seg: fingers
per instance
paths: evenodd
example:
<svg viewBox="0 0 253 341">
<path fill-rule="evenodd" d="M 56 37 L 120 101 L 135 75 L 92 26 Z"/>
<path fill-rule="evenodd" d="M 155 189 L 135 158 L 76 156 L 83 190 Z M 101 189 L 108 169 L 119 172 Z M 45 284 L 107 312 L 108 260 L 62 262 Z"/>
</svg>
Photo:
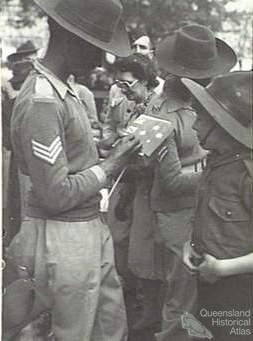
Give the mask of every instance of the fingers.
<svg viewBox="0 0 253 341">
<path fill-rule="evenodd" d="M 134 137 L 136 136 L 132 135 L 128 135 L 120 139 L 120 143 L 119 144 L 121 149 L 122 146 L 126 148 L 125 149 L 129 151 L 130 150 L 134 152 L 139 150 L 141 148 L 141 144 L 139 140 Z"/>
<path fill-rule="evenodd" d="M 127 143 L 127 142 L 135 140 L 138 141 L 133 134 L 126 134 L 128 135 L 123 135 L 120 140 L 122 143 Z M 120 133 L 123 134 L 123 132 Z"/>
<path fill-rule="evenodd" d="M 189 272 L 193 275 L 197 273 L 198 271 L 198 267 L 194 266 L 191 262 L 192 261 L 188 260 L 184 262 L 184 265 L 188 272 Z"/>
<path fill-rule="evenodd" d="M 142 148 L 142 146 L 140 142 L 138 144 L 134 146 L 133 151 L 133 153 L 135 153 L 139 152 Z"/>
<path fill-rule="evenodd" d="M 197 272 L 198 271 L 198 267 L 195 266 L 191 261 L 192 254 L 191 249 L 190 243 L 189 241 L 185 243 L 183 250 L 183 262 L 186 268 L 189 272 L 193 274 Z"/>
<path fill-rule="evenodd" d="M 118 129 L 117 132 L 119 137 L 122 137 L 129 136 L 129 133 L 125 130 L 127 129 L 121 128 L 123 129 Z"/>
</svg>

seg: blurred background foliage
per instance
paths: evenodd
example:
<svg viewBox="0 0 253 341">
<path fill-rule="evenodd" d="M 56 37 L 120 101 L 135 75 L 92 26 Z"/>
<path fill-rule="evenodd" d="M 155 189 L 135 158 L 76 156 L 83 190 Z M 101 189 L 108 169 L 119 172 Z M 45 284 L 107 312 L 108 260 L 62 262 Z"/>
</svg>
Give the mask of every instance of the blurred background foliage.
<svg viewBox="0 0 253 341">
<path fill-rule="evenodd" d="M 234 22 L 234 24 L 238 24 L 238 17 L 236 11 L 227 12 L 225 5 L 231 0 L 124 0 L 125 14 L 128 26 L 133 29 L 140 28 L 145 29 L 150 36 L 156 41 L 156 40 L 173 31 L 185 23 L 193 22 L 206 25 L 210 27 L 215 32 L 221 31 L 224 22 L 229 20 Z"/>
<path fill-rule="evenodd" d="M 234 0 L 122 0 L 125 11 L 124 15 L 129 29 L 134 29 L 139 28 L 144 29 L 149 33 L 151 37 L 155 39 L 162 36 L 167 33 L 172 31 L 185 22 L 195 22 L 207 25 L 214 31 L 218 31 L 222 29 L 222 23 L 228 19 L 238 23 L 238 19 L 236 11 L 227 12 L 225 5 Z M 9 18 L 10 24 L 18 28 L 26 26 L 30 27 L 34 25 L 37 17 L 43 16 L 43 14 L 31 0 L 0 0 L 4 6 L 0 7 L 3 10 L 5 6 L 12 12 L 12 16 Z"/>
<path fill-rule="evenodd" d="M 124 7 L 124 18 L 129 31 L 138 30 L 146 31 L 155 44 L 162 38 L 184 24 L 193 22 L 206 25 L 231 45 L 241 57 L 251 57 L 252 53 L 252 12 L 245 9 L 245 6 L 240 9 L 240 0 L 121 0 Z M 40 45 L 45 44 L 45 20 L 42 13 L 32 0 L 0 0 L 0 29 L 3 39 L 7 39 L 12 46 L 17 47 L 19 38 L 30 36 Z M 238 3 L 236 7 L 228 6 L 234 3 Z"/>
</svg>

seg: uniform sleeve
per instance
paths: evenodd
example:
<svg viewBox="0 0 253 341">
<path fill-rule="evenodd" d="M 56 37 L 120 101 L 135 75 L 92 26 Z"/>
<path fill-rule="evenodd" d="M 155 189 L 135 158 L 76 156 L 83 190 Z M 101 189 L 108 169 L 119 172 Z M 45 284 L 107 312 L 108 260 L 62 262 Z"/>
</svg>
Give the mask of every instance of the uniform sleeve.
<svg viewBox="0 0 253 341">
<path fill-rule="evenodd" d="M 103 187 L 106 181 L 106 177 L 102 169 L 98 166 L 83 170 L 75 174 L 70 174 L 67 161 L 64 131 L 64 123 L 56 102 L 48 102 L 32 101 L 25 114 L 25 119 L 22 121 L 20 134 L 22 143 L 22 149 L 34 191 L 42 208 L 51 214 L 57 214 L 69 210 L 87 200 L 97 194 L 99 190 Z"/>
<path fill-rule="evenodd" d="M 183 174 L 182 170 L 182 166 L 179 157 L 177 147 L 175 140 L 175 136 L 171 136 L 164 144 L 160 149 L 158 153 L 158 166 L 157 166 L 160 179 L 164 189 L 168 192 L 171 192 L 173 195 L 188 194 L 195 192 L 198 182 L 200 178 L 201 174 L 200 172 L 196 173 Z"/>
</svg>

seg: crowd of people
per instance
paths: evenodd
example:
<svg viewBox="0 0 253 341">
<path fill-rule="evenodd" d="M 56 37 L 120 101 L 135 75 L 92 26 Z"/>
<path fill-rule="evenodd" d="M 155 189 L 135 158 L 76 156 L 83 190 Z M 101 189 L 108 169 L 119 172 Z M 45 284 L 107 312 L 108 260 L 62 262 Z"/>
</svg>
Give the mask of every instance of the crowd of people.
<svg viewBox="0 0 253 341">
<path fill-rule="evenodd" d="M 154 46 L 145 31 L 129 37 L 122 20 L 122 6 L 119 0 L 79 0 L 72 2 L 65 0 L 33 0 L 47 16 L 50 35 L 47 51 L 42 59 L 36 58 L 38 49 L 30 40 L 19 46 L 16 52 L 8 56 L 8 64 L 14 76 L 2 85 L 3 148 L 5 176 L 3 223 L 4 227 L 4 255 L 3 340 L 21 340 L 22 333 L 27 327 L 34 331 L 34 340 L 85 341 L 186 341 L 202 339 L 220 341 L 251 340 L 253 332 L 253 227 L 252 202 L 253 198 L 252 123 L 252 71 L 231 71 L 237 61 L 236 53 L 225 41 L 218 39 L 208 27 L 194 23 L 181 26 Z M 103 73 L 101 62 L 105 51 L 117 57 L 108 72 L 106 105 L 99 106 L 88 80 L 85 84 L 79 80 Z M 157 123 L 147 132 L 144 128 L 136 133 L 132 126 L 141 117 L 155 118 Z M 163 137 L 160 131 L 162 125 L 171 126 L 170 131 L 150 153 L 145 153 L 141 137 L 148 135 L 145 143 L 152 147 L 153 141 Z"/>
</svg>

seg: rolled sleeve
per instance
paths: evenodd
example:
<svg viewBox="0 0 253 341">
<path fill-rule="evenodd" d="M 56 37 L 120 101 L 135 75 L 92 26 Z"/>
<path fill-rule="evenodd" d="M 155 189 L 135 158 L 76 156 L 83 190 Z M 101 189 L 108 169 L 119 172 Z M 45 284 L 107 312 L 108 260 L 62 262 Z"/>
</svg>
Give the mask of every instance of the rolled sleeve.
<svg viewBox="0 0 253 341">
<path fill-rule="evenodd" d="M 107 181 L 107 176 L 105 172 L 102 168 L 103 167 L 101 167 L 97 165 L 90 167 L 90 171 L 92 171 L 95 175 L 97 179 L 101 184 L 105 185 Z"/>
</svg>

